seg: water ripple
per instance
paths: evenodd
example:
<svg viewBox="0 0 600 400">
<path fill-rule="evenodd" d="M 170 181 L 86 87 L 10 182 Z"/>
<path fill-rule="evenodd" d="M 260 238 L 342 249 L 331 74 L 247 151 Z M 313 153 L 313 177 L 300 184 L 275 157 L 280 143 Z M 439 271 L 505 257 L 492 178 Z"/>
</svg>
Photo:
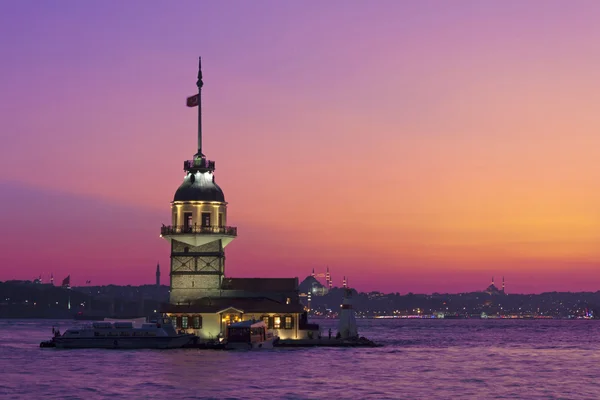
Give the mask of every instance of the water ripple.
<svg viewBox="0 0 600 400">
<path fill-rule="evenodd" d="M 600 322 L 592 321 L 378 320 L 359 320 L 361 334 L 383 343 L 386 347 L 365 349 L 341 348 L 278 349 L 256 352 L 236 352 L 185 350 L 162 351 L 140 350 L 128 351 L 39 349 L 39 342 L 48 338 L 56 321 L 32 321 L 2 320 L 0 327 L 0 398 L 91 399 L 109 398 L 186 399 L 324 399 L 398 399 L 462 398 L 590 399 L 600 398 L 596 369 L 600 359 Z M 323 328 L 335 327 L 335 321 L 322 321 Z M 59 325 L 63 331 L 72 322 L 63 320 Z"/>
</svg>

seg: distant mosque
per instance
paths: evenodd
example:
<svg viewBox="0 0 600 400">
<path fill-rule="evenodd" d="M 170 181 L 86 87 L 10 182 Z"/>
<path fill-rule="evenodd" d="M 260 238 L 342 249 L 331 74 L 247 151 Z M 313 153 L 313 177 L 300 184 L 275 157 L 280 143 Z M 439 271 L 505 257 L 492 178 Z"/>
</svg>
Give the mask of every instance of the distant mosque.
<svg viewBox="0 0 600 400">
<path fill-rule="evenodd" d="M 197 85 L 199 93 L 187 99 L 187 107 L 198 107 L 198 142 L 197 151 L 192 160 L 184 161 L 183 168 L 185 172 L 183 182 L 176 191 L 171 206 L 171 225 L 161 227 L 161 236 L 169 243 L 171 256 L 170 275 L 170 304 L 161 311 L 175 321 L 177 329 L 192 333 L 206 340 L 223 338 L 230 323 L 249 320 L 263 320 L 280 339 L 301 339 L 314 334 L 315 325 L 308 325 L 304 308 L 299 300 L 298 278 L 233 278 L 226 275 L 225 266 L 225 248 L 238 236 L 237 228 L 227 225 L 227 203 L 223 192 L 215 180 L 215 162 L 207 159 L 203 153 L 202 142 L 202 115 L 201 92 L 203 85 L 201 66 L 199 65 Z M 157 264 L 156 283 L 160 284 L 160 270 Z"/>
<path fill-rule="evenodd" d="M 494 277 L 492 277 L 491 284 L 486 288 L 484 292 L 491 295 L 506 295 L 505 288 L 505 281 L 503 276 L 502 278 L 502 289 L 498 289 L 495 285 L 494 281 Z"/>
</svg>

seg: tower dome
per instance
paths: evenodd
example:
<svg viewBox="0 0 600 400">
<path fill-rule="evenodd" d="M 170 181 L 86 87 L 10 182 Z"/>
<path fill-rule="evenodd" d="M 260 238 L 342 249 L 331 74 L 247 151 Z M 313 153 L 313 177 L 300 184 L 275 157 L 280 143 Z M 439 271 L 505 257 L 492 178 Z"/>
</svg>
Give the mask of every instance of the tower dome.
<svg viewBox="0 0 600 400">
<path fill-rule="evenodd" d="M 205 172 L 190 170 L 186 175 L 183 182 L 175 193 L 173 201 L 210 201 L 225 202 L 223 191 L 214 181 L 214 174 L 210 172 Z"/>
</svg>

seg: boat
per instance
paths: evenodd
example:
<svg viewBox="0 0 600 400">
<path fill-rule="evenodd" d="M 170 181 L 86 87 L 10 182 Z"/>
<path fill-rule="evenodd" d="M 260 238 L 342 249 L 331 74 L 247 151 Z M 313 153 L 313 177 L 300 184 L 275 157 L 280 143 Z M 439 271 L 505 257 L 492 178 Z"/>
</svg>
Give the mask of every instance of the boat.
<svg viewBox="0 0 600 400">
<path fill-rule="evenodd" d="M 264 321 L 259 321 L 249 320 L 232 324 L 227 327 L 227 332 L 225 349 L 246 349 L 250 350 L 255 349 L 268 349 L 273 348 L 275 338 L 272 333 L 268 331 L 267 327 Z"/>
<path fill-rule="evenodd" d="M 140 327 L 134 327 L 133 322 L 129 321 L 115 322 L 105 321 L 74 327 L 66 330 L 62 335 L 57 330 L 50 343 L 42 341 L 41 347 L 52 347 L 69 349 L 80 348 L 134 349 L 164 349 L 181 348 L 192 341 L 196 335 L 177 333 L 169 318 L 160 318 L 159 320 L 149 323 L 142 323 Z"/>
</svg>

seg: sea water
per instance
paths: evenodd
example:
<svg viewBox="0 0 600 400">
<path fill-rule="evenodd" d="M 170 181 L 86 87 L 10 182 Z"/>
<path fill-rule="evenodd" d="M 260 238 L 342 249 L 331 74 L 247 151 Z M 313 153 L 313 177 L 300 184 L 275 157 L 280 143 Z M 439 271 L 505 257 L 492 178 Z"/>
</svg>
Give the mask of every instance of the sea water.
<svg viewBox="0 0 600 400">
<path fill-rule="evenodd" d="M 536 399 L 600 399 L 600 321 L 586 320 L 400 320 L 362 319 L 358 321 L 360 334 L 385 346 L 377 348 L 285 348 L 255 351 L 223 351 L 190 349 L 172 350 L 109 350 L 95 349 L 65 350 L 39 347 L 39 343 L 50 338 L 53 324 L 63 331 L 76 322 L 44 320 L 0 320 L 0 399 L 94 399 L 99 398 L 162 399 L 466 399 L 511 398 Z M 331 327 L 335 335 L 336 320 L 314 320 L 321 324 L 324 336 Z"/>
</svg>

